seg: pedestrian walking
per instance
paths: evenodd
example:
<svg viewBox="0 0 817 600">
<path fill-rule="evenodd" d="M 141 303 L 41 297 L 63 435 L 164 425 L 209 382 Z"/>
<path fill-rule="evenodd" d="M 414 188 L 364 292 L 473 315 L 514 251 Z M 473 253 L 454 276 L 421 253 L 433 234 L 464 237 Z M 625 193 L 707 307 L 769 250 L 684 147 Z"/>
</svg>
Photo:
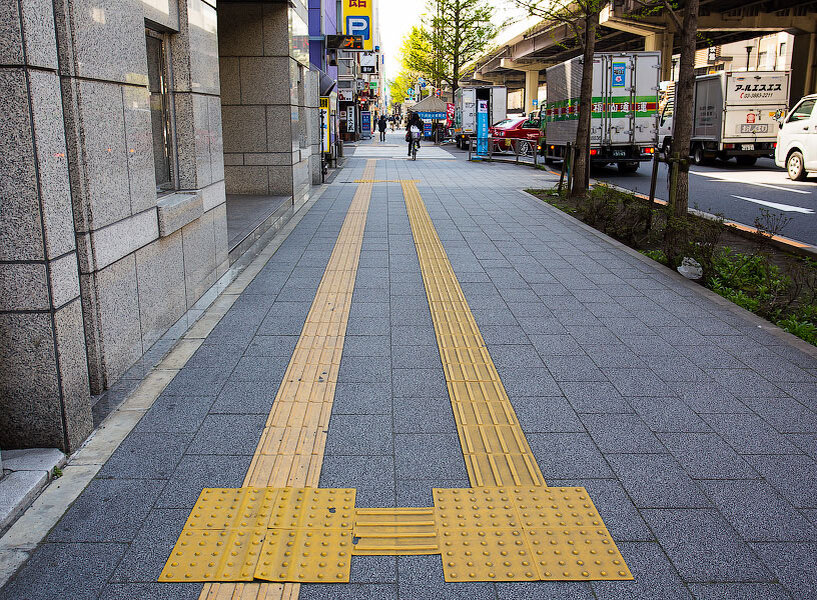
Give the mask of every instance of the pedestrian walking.
<svg viewBox="0 0 817 600">
<path fill-rule="evenodd" d="M 381 142 L 385 141 L 386 137 L 387 120 L 385 115 L 381 115 L 381 116 L 378 122 L 378 129 L 380 133 L 380 140 Z"/>
</svg>

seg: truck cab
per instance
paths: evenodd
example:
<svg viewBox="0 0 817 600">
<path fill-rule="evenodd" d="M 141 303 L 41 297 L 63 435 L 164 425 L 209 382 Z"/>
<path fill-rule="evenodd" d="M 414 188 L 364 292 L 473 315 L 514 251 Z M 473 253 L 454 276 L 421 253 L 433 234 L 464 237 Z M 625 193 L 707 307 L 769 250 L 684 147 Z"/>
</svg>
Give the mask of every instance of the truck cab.
<svg viewBox="0 0 817 600">
<path fill-rule="evenodd" d="M 777 145 L 775 151 L 775 165 L 786 169 L 790 179 L 796 181 L 805 180 L 809 172 L 817 172 L 817 93 L 803 97 L 797 104 L 779 123 L 779 130 L 777 134 Z"/>
</svg>

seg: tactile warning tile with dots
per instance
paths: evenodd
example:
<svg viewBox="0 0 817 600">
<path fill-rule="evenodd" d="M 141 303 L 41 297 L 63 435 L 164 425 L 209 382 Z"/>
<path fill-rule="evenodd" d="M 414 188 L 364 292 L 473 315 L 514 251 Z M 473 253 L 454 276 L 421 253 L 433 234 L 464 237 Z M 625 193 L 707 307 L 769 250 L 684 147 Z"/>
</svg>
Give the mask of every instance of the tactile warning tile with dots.
<svg viewBox="0 0 817 600">
<path fill-rule="evenodd" d="M 446 581 L 596 580 L 630 580 L 632 576 L 584 488 L 526 487 L 488 487 L 467 489 L 434 489 L 434 500 L 444 572 Z"/>
<path fill-rule="evenodd" d="M 248 487 L 246 488 L 205 488 L 201 493 L 185 524 L 184 529 L 206 530 L 225 530 L 229 529 L 266 528 L 273 509 L 277 492 L 274 488 L 264 488 Z"/>
<path fill-rule="evenodd" d="M 352 530 L 354 523 L 356 489 L 280 488 L 276 497 L 268 527 L 275 529 L 308 529 L 312 530 L 333 529 L 343 529 Z"/>
<path fill-rule="evenodd" d="M 348 529 L 323 529 L 319 530 L 301 529 L 269 529 L 254 574 L 257 579 L 282 582 L 349 582 L 352 547 L 352 531 Z"/>
<path fill-rule="evenodd" d="M 239 581 L 252 581 L 254 574 L 268 530 L 262 529 L 200 530 L 185 529 L 179 538 L 160 576 L 158 581 L 177 582 Z"/>
</svg>

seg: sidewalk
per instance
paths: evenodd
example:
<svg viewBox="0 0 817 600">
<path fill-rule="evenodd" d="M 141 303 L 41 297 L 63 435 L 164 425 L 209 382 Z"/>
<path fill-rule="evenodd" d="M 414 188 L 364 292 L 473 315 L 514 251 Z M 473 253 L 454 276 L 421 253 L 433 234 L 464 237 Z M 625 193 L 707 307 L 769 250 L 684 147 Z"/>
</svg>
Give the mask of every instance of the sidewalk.
<svg viewBox="0 0 817 600">
<path fill-rule="evenodd" d="M 445 262 L 424 257 L 418 236 L 423 203 L 523 432 L 517 457 L 530 451 L 548 487 L 585 487 L 632 574 L 633 581 L 477 581 L 446 584 L 440 555 L 352 556 L 349 583 L 261 586 L 250 583 L 224 597 L 294 597 L 305 599 L 817 598 L 817 352 L 799 349 L 792 338 L 519 190 L 553 186 L 557 178 L 546 172 L 503 164 L 470 164 L 437 147 L 422 146 L 416 162 L 405 160 L 401 133 L 389 134 L 386 142 L 359 143 L 346 164 L 17 574 L 0 592 L 0 599 L 198 599 L 203 583 L 157 583 L 166 562 L 203 488 L 240 488 L 243 484 L 356 489 L 355 507 L 434 507 L 432 489 L 476 487 L 473 480 L 488 473 L 464 461 L 464 417 L 452 410 L 451 362 L 440 361 L 448 350 L 439 335 L 442 317 L 426 296 L 431 272 L 445 275 Z M 310 311 L 317 294 L 339 293 L 332 310 L 348 310 L 335 382 L 331 372 L 322 405 L 332 411 L 327 426 L 304 413 L 304 429 L 313 425 L 318 438 L 302 463 L 299 454 L 262 452 L 259 439 L 286 445 L 272 434 L 280 415 L 275 411 L 295 348 L 304 348 L 305 324 L 326 322 Z M 351 257 L 356 239 L 354 224 L 364 225 L 356 270 L 332 250 L 339 246 Z M 354 287 L 350 305 L 344 305 L 340 292 L 323 286 L 344 284 L 323 275 L 347 276 Z M 210 598 L 222 597 L 229 588 L 205 584 Z M 453 332 L 451 349 L 464 347 Z M 264 472 L 260 462 L 267 455 L 271 466 Z"/>
</svg>

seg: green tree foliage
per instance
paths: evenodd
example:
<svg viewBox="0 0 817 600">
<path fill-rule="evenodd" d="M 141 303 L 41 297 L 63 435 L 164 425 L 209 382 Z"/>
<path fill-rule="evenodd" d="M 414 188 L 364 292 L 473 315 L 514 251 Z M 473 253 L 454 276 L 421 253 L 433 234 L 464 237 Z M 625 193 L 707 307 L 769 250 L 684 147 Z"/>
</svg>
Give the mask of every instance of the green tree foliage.
<svg viewBox="0 0 817 600">
<path fill-rule="evenodd" d="M 456 91 L 463 66 L 479 56 L 497 34 L 497 28 L 491 21 L 494 11 L 494 5 L 488 0 L 428 0 L 427 11 L 423 16 L 421 26 L 413 28 L 406 38 L 403 47 L 403 63 L 406 68 L 419 72 L 428 79 L 437 87 L 451 86 L 452 91 Z"/>
<path fill-rule="evenodd" d="M 416 72 L 404 67 L 393 80 L 388 81 L 390 96 L 394 104 L 401 104 L 408 95 L 408 90 L 414 87 L 420 75 Z"/>
</svg>

